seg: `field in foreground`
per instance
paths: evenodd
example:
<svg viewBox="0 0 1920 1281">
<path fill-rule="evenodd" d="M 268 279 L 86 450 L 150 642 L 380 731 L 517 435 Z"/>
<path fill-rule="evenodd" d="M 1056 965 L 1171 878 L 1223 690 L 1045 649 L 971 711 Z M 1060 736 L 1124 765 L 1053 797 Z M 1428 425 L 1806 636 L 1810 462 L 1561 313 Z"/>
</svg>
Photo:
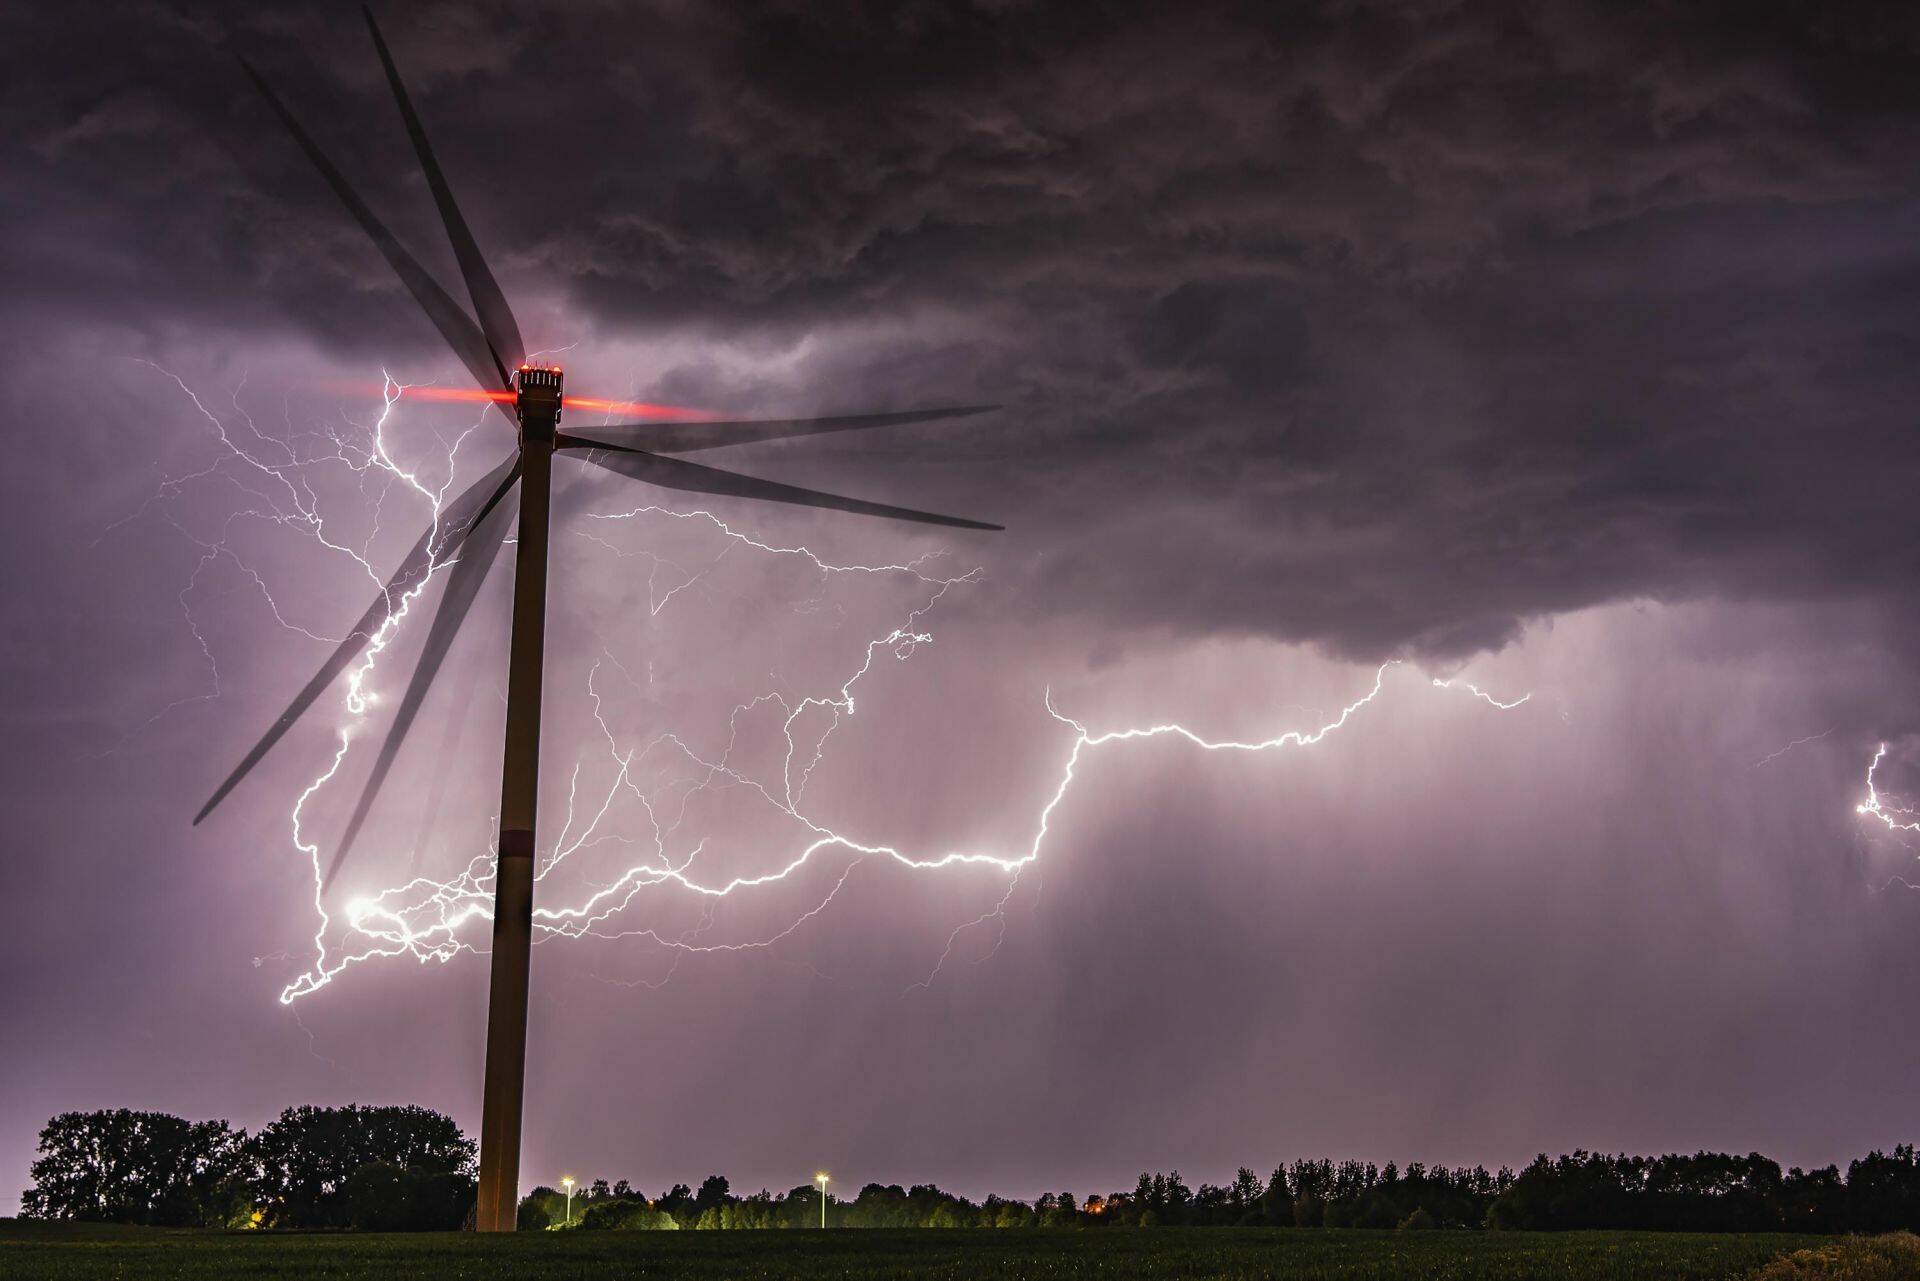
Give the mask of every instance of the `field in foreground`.
<svg viewBox="0 0 1920 1281">
<path fill-rule="evenodd" d="M 1101 1278 L 1365 1279 L 1434 1278 L 1450 1281 L 1517 1281 L 1522 1278 L 1713 1281 L 1739 1277 L 1790 1251 L 1822 1244 L 1816 1237 L 1629 1233 L 1396 1232 L 1247 1229 L 1112 1229 L 1096 1231 L 921 1231 L 536 1233 L 489 1239 L 465 1234 L 327 1235 L 193 1232 L 0 1220 L 0 1276 L 43 1278 L 309 1278 L 450 1277 L 484 1281 L 509 1278 L 683 1278 L 693 1281 L 925 1278 L 952 1281 L 1042 1277 L 1055 1281 Z"/>
</svg>

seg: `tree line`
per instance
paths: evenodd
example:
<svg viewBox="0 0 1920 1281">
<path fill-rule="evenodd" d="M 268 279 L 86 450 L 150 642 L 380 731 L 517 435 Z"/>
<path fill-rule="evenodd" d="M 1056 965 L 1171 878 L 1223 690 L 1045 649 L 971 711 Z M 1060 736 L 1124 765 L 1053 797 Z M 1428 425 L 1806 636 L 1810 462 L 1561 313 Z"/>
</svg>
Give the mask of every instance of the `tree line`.
<svg viewBox="0 0 1920 1281">
<path fill-rule="evenodd" d="M 1190 1187 L 1178 1171 L 1140 1175 L 1133 1189 L 1085 1196 L 1062 1190 L 1029 1202 L 990 1195 L 977 1203 L 930 1185 L 867 1184 L 852 1198 L 825 1196 L 826 1224 L 840 1228 L 1073 1228 L 1193 1226 L 1552 1230 L 1581 1228 L 1818 1233 L 1920 1230 L 1920 1159 L 1907 1144 L 1838 1166 L 1785 1170 L 1765 1156 L 1710 1153 L 1641 1157 L 1585 1152 L 1536 1160 L 1520 1172 L 1304 1159 L 1276 1168 L 1265 1178 L 1245 1167 L 1227 1184 Z M 475 1148 L 450 1118 L 425 1108 L 349 1105 L 341 1108 L 295 1107 L 252 1136 L 221 1121 L 190 1122 L 164 1113 L 115 1110 L 57 1115 L 44 1128 L 21 1209 L 26 1216 L 171 1226 L 447 1231 L 472 1221 Z M 627 1181 L 592 1180 L 567 1193 L 542 1185 L 521 1200 L 522 1229 L 627 1230 L 805 1228 L 820 1225 L 823 1193 L 813 1184 L 736 1196 L 726 1178 L 716 1175 L 649 1197 Z"/>
<path fill-rule="evenodd" d="M 169 1226 L 325 1228 L 380 1230 L 460 1228 L 475 1199 L 475 1146 L 449 1117 L 418 1106 L 348 1106 L 336 1108 L 292 1107 L 252 1137 L 222 1120 L 191 1122 L 164 1113 L 117 1110 L 66 1113 L 52 1118 L 39 1134 L 38 1156 L 29 1169 L 35 1183 L 20 1198 L 25 1217 Z"/>
</svg>

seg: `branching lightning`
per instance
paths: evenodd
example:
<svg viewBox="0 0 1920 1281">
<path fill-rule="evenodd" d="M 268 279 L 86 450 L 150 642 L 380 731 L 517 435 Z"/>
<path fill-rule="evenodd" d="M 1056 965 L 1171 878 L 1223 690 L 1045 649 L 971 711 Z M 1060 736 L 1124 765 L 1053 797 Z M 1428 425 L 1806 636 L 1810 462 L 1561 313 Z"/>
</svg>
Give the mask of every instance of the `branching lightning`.
<svg viewBox="0 0 1920 1281">
<path fill-rule="evenodd" d="M 1503 701 L 1482 690 L 1472 683 L 1463 680 L 1434 678 L 1431 685 L 1438 688 L 1459 688 L 1501 710 L 1511 710 L 1531 701 L 1531 692 L 1511 701 Z"/>
<path fill-rule="evenodd" d="M 1890 750 L 1888 743 L 1881 742 L 1877 746 L 1866 771 L 1864 779 L 1866 798 L 1856 806 L 1856 813 L 1877 820 L 1890 833 L 1895 842 L 1910 852 L 1914 849 L 1913 835 L 1920 832 L 1920 810 L 1882 792 L 1877 776 Z M 1920 891 L 1920 886 L 1902 876 L 1892 875 L 1872 890 L 1877 894 L 1897 886 L 1910 891 Z"/>
<path fill-rule="evenodd" d="M 1920 810 L 1900 804 L 1881 795 L 1876 784 L 1876 775 L 1889 750 L 1888 744 L 1882 742 L 1878 747 L 1867 769 L 1865 781 L 1867 796 L 1856 808 L 1856 813 L 1876 818 L 1892 832 L 1920 832 Z"/>
<path fill-rule="evenodd" d="M 1397 662 L 1381 664 L 1362 693 L 1312 726 L 1249 739 L 1215 739 L 1175 722 L 1100 729 L 1058 708 L 1049 689 L 1037 700 L 1061 736 L 1058 763 L 1021 843 L 1008 848 L 912 849 L 828 822 L 807 804 L 808 787 L 839 727 L 865 709 L 856 692 L 882 661 L 905 662 L 935 639 L 927 619 L 949 593 L 979 583 L 980 570 L 939 574 L 935 554 L 893 564 L 838 564 L 808 549 L 755 539 L 708 511 L 643 506 L 591 518 L 610 531 L 615 522 L 675 522 L 713 540 L 713 553 L 692 567 L 647 551 L 630 551 L 586 529 L 579 536 L 616 554 L 650 560 L 649 611 L 656 617 L 730 555 L 790 559 L 824 581 L 855 574 L 907 584 L 914 598 L 892 627 L 856 646 L 844 679 L 815 693 L 764 692 L 732 707 L 724 746 L 704 753 L 671 729 L 626 743 L 605 711 L 605 679 L 633 677 L 610 649 L 588 674 L 585 695 L 602 741 L 594 750 L 609 779 L 583 794 L 583 757 L 573 764 L 557 833 L 539 853 L 536 939 L 641 938 L 677 957 L 770 948 L 822 916 L 860 866 L 874 861 L 924 875 L 975 871 L 1006 880 L 994 906 L 955 926 L 923 984 L 933 981 L 966 931 L 992 923 L 1003 932 L 1006 908 L 1024 872 L 1043 858 L 1059 812 L 1094 755 L 1152 739 L 1173 739 L 1201 752 L 1270 753 L 1309 749 L 1341 730 L 1383 695 Z M 376 670 L 449 557 L 390 599 L 362 654 L 348 669 L 341 704 L 346 719 L 320 773 L 297 792 L 288 815 L 291 844 L 311 865 L 316 922 L 311 963 L 279 995 L 284 1004 L 318 991 L 353 965 L 386 957 L 443 962 L 482 948 L 493 908 L 493 850 L 478 851 L 450 877 L 419 876 L 351 900 L 335 915 L 324 902 L 322 842 L 310 832 L 309 808 L 337 778 L 374 703 Z M 164 370 L 211 426 L 223 454 L 204 470 L 163 484 L 164 497 L 192 480 L 217 477 L 236 485 L 258 504 L 232 518 L 255 517 L 309 536 L 380 583 L 369 552 L 389 489 L 427 507 L 437 527 L 468 429 L 446 446 L 437 484 L 401 461 L 389 435 L 402 399 L 428 399 L 387 375 L 378 414 L 359 440 L 327 432 L 326 448 L 301 455 L 291 441 L 267 435 L 233 402 L 253 440 L 241 441 L 182 380 Z M 762 871 L 709 872 L 720 852 L 713 837 L 692 832 L 691 803 L 724 790 L 743 796 L 789 830 Z M 357 546 L 332 534 L 304 473 L 316 465 L 344 466 L 360 479 L 374 510 L 371 532 Z M 726 898 L 766 894 L 822 864 L 805 899 L 751 938 L 719 939 L 713 907 Z M 326 639 L 290 621 L 261 576 L 224 541 L 203 542 L 194 581 L 213 560 L 228 558 L 251 578 L 277 621 L 305 636 Z M 698 909 L 693 925 L 674 929 L 631 919 L 640 904 L 671 896 Z M 615 851 L 627 865 L 593 883 L 565 884 L 559 873 L 590 851 Z M 776 725 L 772 767 L 755 770 L 740 762 L 749 725 L 769 716 Z M 1433 688 L 1462 691 L 1504 712 L 1525 705 L 1530 694 L 1505 701 L 1464 680 L 1433 678 Z M 187 603 L 191 582 L 182 597 L 193 633 L 212 663 L 212 652 Z M 629 811 L 641 835 L 628 832 Z"/>
<path fill-rule="evenodd" d="M 1823 740 L 1832 735 L 1837 727 L 1833 727 L 1819 734 L 1804 736 L 1791 741 L 1755 762 L 1752 768 L 1758 769 L 1787 754 L 1802 745 Z"/>
</svg>

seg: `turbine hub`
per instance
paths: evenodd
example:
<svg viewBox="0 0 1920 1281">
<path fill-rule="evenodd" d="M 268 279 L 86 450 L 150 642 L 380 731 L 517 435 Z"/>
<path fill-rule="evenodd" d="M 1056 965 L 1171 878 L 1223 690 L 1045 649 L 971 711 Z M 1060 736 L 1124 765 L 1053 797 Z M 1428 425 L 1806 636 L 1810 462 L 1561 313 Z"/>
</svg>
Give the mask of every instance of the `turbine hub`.
<svg viewBox="0 0 1920 1281">
<path fill-rule="evenodd" d="M 561 367 L 522 364 L 515 375 L 516 393 L 515 404 L 523 438 L 552 442 L 561 416 L 563 396 L 563 377 Z"/>
</svg>

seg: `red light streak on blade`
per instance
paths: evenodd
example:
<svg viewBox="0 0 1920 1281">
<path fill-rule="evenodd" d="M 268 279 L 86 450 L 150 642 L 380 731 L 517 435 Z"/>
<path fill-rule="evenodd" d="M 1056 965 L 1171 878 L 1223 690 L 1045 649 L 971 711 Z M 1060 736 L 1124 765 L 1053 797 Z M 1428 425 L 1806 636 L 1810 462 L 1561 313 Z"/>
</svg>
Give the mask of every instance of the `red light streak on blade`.
<svg viewBox="0 0 1920 1281">
<path fill-rule="evenodd" d="M 582 397 L 564 396 L 562 405 L 567 408 L 643 418 L 677 421 L 715 421 L 720 416 L 709 411 L 686 407 L 644 402 L 631 402 Z"/>
<path fill-rule="evenodd" d="M 562 403 L 568 409 L 666 421 L 709 421 L 720 417 L 712 412 L 686 407 L 645 402 L 620 401 L 587 397 L 565 396 Z M 496 402 L 512 403 L 516 397 L 510 392 L 457 387 L 411 386 L 402 391 L 403 398 L 435 402 L 462 403 Z"/>
<path fill-rule="evenodd" d="M 473 403 L 486 402 L 512 403 L 515 398 L 513 393 L 505 391 L 488 391 L 470 388 L 423 386 L 407 386 L 401 393 L 404 399 L 444 402 Z"/>
</svg>

